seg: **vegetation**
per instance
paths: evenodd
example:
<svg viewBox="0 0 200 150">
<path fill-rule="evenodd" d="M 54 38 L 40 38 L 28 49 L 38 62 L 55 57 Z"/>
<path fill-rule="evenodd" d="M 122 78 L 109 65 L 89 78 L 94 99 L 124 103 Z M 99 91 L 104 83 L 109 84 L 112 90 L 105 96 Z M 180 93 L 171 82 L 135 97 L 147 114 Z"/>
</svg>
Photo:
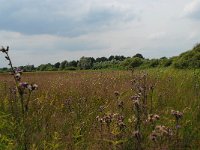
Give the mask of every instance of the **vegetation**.
<svg viewBox="0 0 200 150">
<path fill-rule="evenodd" d="M 105 57 L 99 57 L 95 59 L 96 58 L 90 57 L 82 57 L 78 60 L 69 61 L 65 60 L 61 62 L 58 62 L 54 64 L 49 63 L 47 64 L 42 64 L 37 67 L 33 65 L 19 66 L 18 68 L 22 69 L 24 72 L 45 71 L 54 71 L 75 70 L 86 70 L 91 69 L 89 70 L 106 69 L 129 69 L 140 68 L 144 69 L 151 68 L 165 68 L 167 67 L 181 69 L 189 69 L 200 68 L 200 44 L 197 44 L 193 49 L 183 53 L 176 57 L 166 58 L 168 57 L 162 57 L 159 59 L 145 59 L 142 54 L 137 54 L 131 57 L 120 56 L 116 55 L 117 56 L 111 56 L 107 58 Z M 0 72 L 8 72 L 11 71 L 7 68 L 0 68 Z"/>
<path fill-rule="evenodd" d="M 200 129 L 199 125 L 200 121 L 200 96 L 199 92 L 200 88 L 200 70 L 180 70 L 169 68 L 158 67 L 157 60 L 151 64 L 149 60 L 138 57 L 129 58 L 137 63 L 127 62 L 128 66 L 136 68 L 150 65 L 153 69 L 140 70 L 136 69 L 132 71 L 119 70 L 115 71 L 111 70 L 107 71 L 101 70 L 85 71 L 47 72 L 23 73 L 23 80 L 29 82 L 23 82 L 21 69 L 12 67 L 12 63 L 6 48 L 0 50 L 5 54 L 11 68 L 12 79 L 10 74 L 5 73 L 0 75 L 0 149 L 47 149 L 54 150 L 67 149 L 71 150 L 78 149 L 86 149 L 90 150 L 97 149 L 135 150 L 150 149 L 189 149 L 198 150 L 200 146 Z M 116 60 L 112 59 L 117 65 L 121 65 L 121 60 Z M 162 62 L 166 62 L 166 58 L 162 58 Z M 82 62 L 86 62 L 85 57 Z M 108 59 L 103 62 L 109 62 Z"/>
</svg>

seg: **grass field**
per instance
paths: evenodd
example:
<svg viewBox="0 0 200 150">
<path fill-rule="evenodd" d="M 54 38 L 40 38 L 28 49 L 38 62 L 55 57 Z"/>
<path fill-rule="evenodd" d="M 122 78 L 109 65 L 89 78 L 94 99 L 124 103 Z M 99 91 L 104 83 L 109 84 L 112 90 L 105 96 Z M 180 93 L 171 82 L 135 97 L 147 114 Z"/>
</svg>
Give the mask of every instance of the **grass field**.
<svg viewBox="0 0 200 150">
<path fill-rule="evenodd" d="M 35 150 L 37 149 L 50 150 L 61 149 L 72 150 L 76 149 L 85 150 L 105 150 L 114 149 L 119 150 L 150 149 L 188 149 L 197 150 L 200 146 L 200 70 L 183 70 L 161 69 L 151 69 L 147 70 L 123 71 L 86 71 L 25 73 L 22 80 L 31 83 L 36 83 L 39 88 L 31 93 L 29 110 L 23 115 L 21 111 L 21 107 L 19 97 L 13 89 L 15 85 L 13 77 L 7 74 L 0 74 L 0 149 L 24 149 L 25 144 L 27 149 Z M 24 101 L 30 96 L 26 91 L 24 95 Z"/>
</svg>

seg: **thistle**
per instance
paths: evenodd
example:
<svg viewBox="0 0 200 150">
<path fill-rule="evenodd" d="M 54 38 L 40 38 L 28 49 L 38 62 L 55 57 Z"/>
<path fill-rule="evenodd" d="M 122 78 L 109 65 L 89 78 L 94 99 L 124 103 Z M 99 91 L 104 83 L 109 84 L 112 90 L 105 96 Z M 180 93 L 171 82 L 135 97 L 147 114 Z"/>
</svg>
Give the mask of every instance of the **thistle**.
<svg viewBox="0 0 200 150">
<path fill-rule="evenodd" d="M 9 63 L 8 64 L 10 67 L 11 71 L 11 75 L 13 75 L 15 82 L 16 89 L 16 93 L 18 94 L 20 100 L 21 106 L 21 112 L 22 116 L 21 121 L 23 130 L 24 130 L 22 134 L 23 138 L 24 149 L 27 150 L 28 148 L 28 143 L 27 126 L 27 121 L 26 123 L 27 116 L 29 105 L 29 103 L 32 91 L 36 90 L 38 87 L 38 85 L 36 84 L 29 84 L 26 82 L 21 82 L 22 74 L 23 70 L 19 69 L 20 68 L 15 69 L 13 66 L 11 59 L 8 53 L 9 52 L 9 48 L 8 45 L 5 49 L 3 46 L 0 50 L 0 52 L 4 53 L 5 54 L 5 58 L 7 59 Z M 28 97 L 29 98 L 25 99 L 25 94 L 27 90 L 29 92 Z"/>
</svg>

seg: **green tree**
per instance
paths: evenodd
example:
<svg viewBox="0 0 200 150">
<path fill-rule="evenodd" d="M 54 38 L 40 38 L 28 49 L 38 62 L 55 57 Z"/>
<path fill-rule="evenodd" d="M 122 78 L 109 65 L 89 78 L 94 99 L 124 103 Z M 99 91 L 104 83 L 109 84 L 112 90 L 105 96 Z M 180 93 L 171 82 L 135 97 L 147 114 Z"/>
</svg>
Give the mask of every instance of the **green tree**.
<svg viewBox="0 0 200 150">
<path fill-rule="evenodd" d="M 93 57 L 83 57 L 85 56 L 81 57 L 79 61 L 78 66 L 80 69 L 85 69 L 83 70 L 87 69 L 91 69 L 93 65 L 93 61 L 95 61 L 91 58 Z"/>
<path fill-rule="evenodd" d="M 143 55 L 138 53 L 132 57 L 137 57 L 143 59 L 144 59 Z"/>
<path fill-rule="evenodd" d="M 135 57 L 136 58 L 132 58 L 132 60 L 130 64 L 130 67 L 133 68 L 134 68 L 138 67 L 143 64 L 143 62 L 141 58 Z"/>
<path fill-rule="evenodd" d="M 77 67 L 77 63 L 78 65 L 77 61 L 74 60 L 69 62 L 69 67 Z"/>
<path fill-rule="evenodd" d="M 64 70 L 66 66 L 67 63 L 69 63 L 65 60 L 60 63 L 60 68 L 59 66 L 60 70 Z"/>
<path fill-rule="evenodd" d="M 54 64 L 54 68 L 57 68 L 57 70 L 60 66 L 60 62 L 58 62 Z"/>
</svg>

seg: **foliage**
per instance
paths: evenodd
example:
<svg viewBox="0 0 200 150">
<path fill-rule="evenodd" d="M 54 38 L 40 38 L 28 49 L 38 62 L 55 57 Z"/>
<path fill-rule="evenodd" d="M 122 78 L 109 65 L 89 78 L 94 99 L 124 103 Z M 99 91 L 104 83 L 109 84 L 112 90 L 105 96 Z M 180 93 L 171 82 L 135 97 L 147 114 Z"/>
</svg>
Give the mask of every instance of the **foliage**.
<svg viewBox="0 0 200 150">
<path fill-rule="evenodd" d="M 93 64 L 93 69 L 103 69 L 114 68 L 118 68 L 120 63 L 121 62 L 114 59 L 110 60 L 112 61 L 97 62 Z"/>
<path fill-rule="evenodd" d="M 200 66 L 200 44 L 197 44 L 193 49 L 184 53 L 180 54 L 180 56 L 176 58 L 176 59 L 173 64 L 175 68 L 183 69 L 190 68 L 199 68 Z"/>
<path fill-rule="evenodd" d="M 143 64 L 143 59 L 138 57 L 134 57 L 132 58 L 128 58 L 124 60 L 121 64 L 121 65 L 126 67 L 129 68 L 136 68 Z"/>
<path fill-rule="evenodd" d="M 80 69 L 85 69 L 83 70 L 91 69 L 93 65 L 94 59 L 95 58 L 89 57 L 81 57 L 79 61 L 78 66 Z"/>
</svg>

